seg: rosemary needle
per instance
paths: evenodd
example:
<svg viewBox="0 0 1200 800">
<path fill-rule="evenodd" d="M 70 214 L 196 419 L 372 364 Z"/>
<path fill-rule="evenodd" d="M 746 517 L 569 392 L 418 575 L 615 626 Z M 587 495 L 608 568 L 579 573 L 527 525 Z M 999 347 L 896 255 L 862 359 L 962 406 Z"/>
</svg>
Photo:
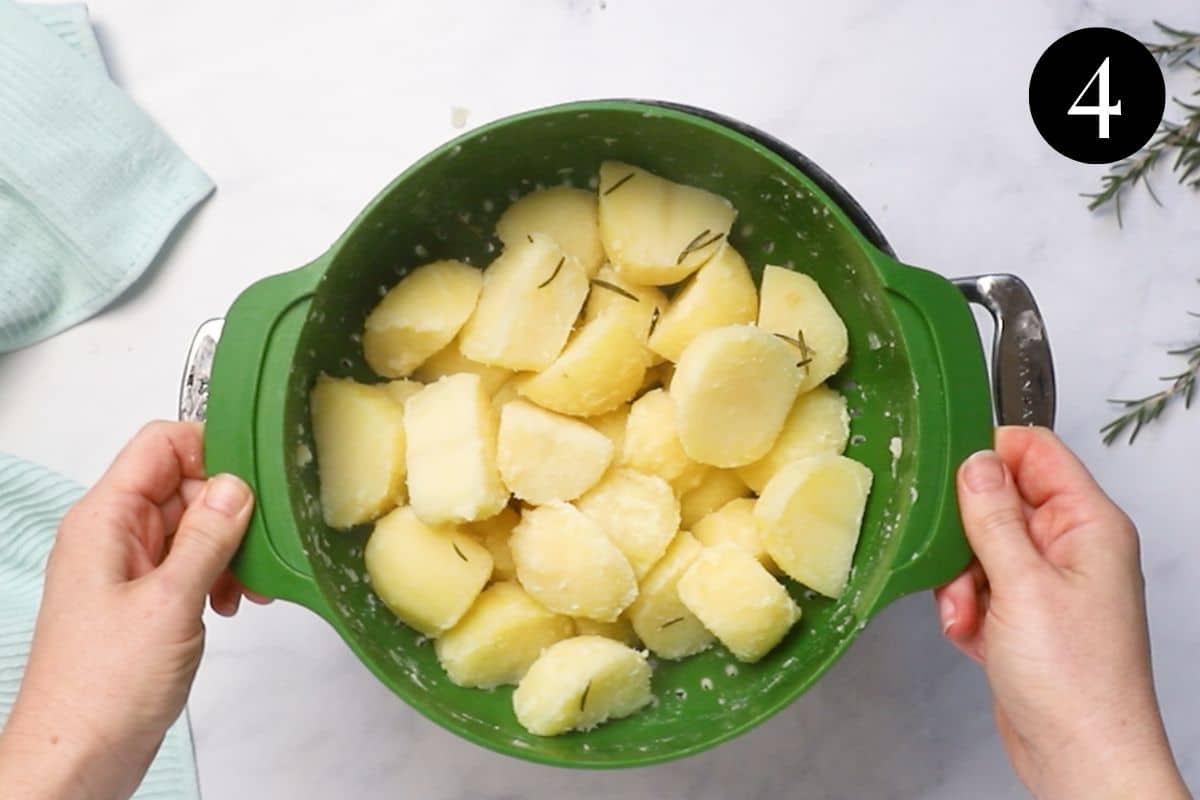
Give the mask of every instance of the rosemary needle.
<svg viewBox="0 0 1200 800">
<path fill-rule="evenodd" d="M 601 194 L 606 195 L 604 196 L 611 194 L 630 180 L 635 177 L 635 172 L 631 172 L 626 175 L 617 181 Z"/>
<path fill-rule="evenodd" d="M 676 617 L 664 623 L 660 626 L 660 630 L 665 629 L 684 620 L 684 617 Z"/>
<path fill-rule="evenodd" d="M 801 360 L 797 363 L 797 367 L 806 366 L 812 362 L 815 351 L 808 346 L 805 340 L 802 329 L 798 329 L 795 337 L 791 337 L 778 332 L 774 333 L 776 337 L 798 348 L 801 353 Z"/>
<path fill-rule="evenodd" d="M 591 283 L 596 286 L 613 292 L 635 302 L 639 302 L 638 298 L 633 294 L 613 283 L 600 279 L 592 279 Z"/>
<path fill-rule="evenodd" d="M 587 700 L 591 685 L 591 681 L 589 681 L 584 690 L 581 696 L 580 704 L 579 708 L 581 712 L 585 710 Z"/>
<path fill-rule="evenodd" d="M 647 337 L 651 336 L 654 332 L 660 316 L 660 311 L 659 307 L 655 306 L 652 313 L 649 328 L 648 327 Z"/>
<path fill-rule="evenodd" d="M 459 548 L 457 544 L 452 542 L 452 546 L 457 555 L 464 561 L 468 561 L 467 557 L 463 553 Z"/>
<path fill-rule="evenodd" d="M 560 259 L 551 275 L 547 279 L 537 286 L 538 289 L 543 288 L 551 283 L 558 275 L 565 261 L 565 256 L 560 258 Z"/>
</svg>

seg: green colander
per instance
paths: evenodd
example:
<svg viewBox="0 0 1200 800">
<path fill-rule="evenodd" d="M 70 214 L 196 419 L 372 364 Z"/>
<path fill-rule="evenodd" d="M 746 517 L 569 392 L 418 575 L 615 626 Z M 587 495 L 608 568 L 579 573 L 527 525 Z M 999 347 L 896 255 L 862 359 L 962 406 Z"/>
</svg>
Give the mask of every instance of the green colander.
<svg viewBox="0 0 1200 800">
<path fill-rule="evenodd" d="M 259 499 L 247 537 L 232 567 L 244 585 L 255 591 L 301 604 L 326 619 L 372 672 L 404 701 L 448 730 L 493 750 L 529 760 L 572 767 L 628 767 L 666 761 L 701 751 L 746 731 L 786 706 L 821 676 L 881 609 L 898 597 L 937 586 L 958 574 L 970 558 L 954 499 L 954 470 L 965 456 L 992 443 L 993 403 L 980 338 L 966 298 L 985 304 L 998 320 L 993 362 L 997 417 L 1003 422 L 1050 424 L 1053 413 L 1053 375 L 1041 318 L 1024 284 L 1010 276 L 979 276 L 955 282 L 899 262 L 859 205 L 821 169 L 775 139 L 740 123 L 700 109 L 656 102 L 598 100 L 557 106 L 512 116 L 469 132 L 423 158 L 389 185 L 326 253 L 304 267 L 262 280 L 241 293 L 223 321 L 208 322 L 194 340 L 180 405 L 184 418 L 206 418 L 206 460 L 209 473 L 232 472 L 249 481 Z M 364 577 L 363 552 L 369 526 L 341 533 L 322 523 L 307 397 L 318 373 L 378 382 L 363 360 L 359 335 L 368 310 L 412 267 L 435 259 L 455 257 L 484 268 L 499 251 L 492 230 L 500 211 L 527 191 L 560 183 L 594 188 L 599 163 L 617 158 L 728 198 L 739 211 L 730 238 L 758 276 L 767 262 L 804 271 L 816 278 L 850 329 L 850 360 L 833 382 L 847 397 L 853 418 L 848 455 L 870 466 L 876 475 L 848 588 L 836 602 L 788 584 L 804 613 L 802 622 L 762 662 L 739 664 L 721 647 L 679 663 L 658 661 L 652 678 L 656 703 L 643 712 L 584 733 L 542 739 L 521 729 L 511 709 L 511 688 L 483 691 L 456 687 L 440 669 L 430 642 L 398 622 L 376 599 Z"/>
</svg>

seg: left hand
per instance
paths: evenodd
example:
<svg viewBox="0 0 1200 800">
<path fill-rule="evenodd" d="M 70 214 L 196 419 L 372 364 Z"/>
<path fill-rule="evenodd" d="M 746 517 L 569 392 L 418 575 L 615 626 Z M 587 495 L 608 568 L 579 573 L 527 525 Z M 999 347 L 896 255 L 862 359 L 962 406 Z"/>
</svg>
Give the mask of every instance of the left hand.
<svg viewBox="0 0 1200 800">
<path fill-rule="evenodd" d="M 207 596 L 217 614 L 235 614 L 243 593 L 257 601 L 267 601 L 245 592 L 226 569 L 246 530 L 255 499 L 247 485 L 232 474 L 204 480 L 201 427 L 190 423 L 150 423 L 127 445 L 97 484 L 71 509 L 62 522 L 48 561 L 44 592 L 27 669 L 14 708 L 0 740 L 0 796 L 31 798 L 127 798 L 140 782 L 166 732 L 183 709 L 202 654 L 204 639 L 202 614 Z"/>
</svg>

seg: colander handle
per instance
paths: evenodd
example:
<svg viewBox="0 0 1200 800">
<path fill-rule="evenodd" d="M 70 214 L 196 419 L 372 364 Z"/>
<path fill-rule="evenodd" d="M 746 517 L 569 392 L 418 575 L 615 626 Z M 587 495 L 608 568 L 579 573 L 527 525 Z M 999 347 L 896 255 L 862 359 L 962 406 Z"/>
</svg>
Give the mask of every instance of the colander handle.
<svg viewBox="0 0 1200 800">
<path fill-rule="evenodd" d="M 964 295 L 953 283 L 934 273 L 899 263 L 879 251 L 874 259 L 887 287 L 889 300 L 897 318 L 913 374 L 916 418 L 903 421 L 898 461 L 916 490 L 872 495 L 871 502 L 885 504 L 882 511 L 904 521 L 893 534 L 900 537 L 889 558 L 892 565 L 879 592 L 858 613 L 869 617 L 900 596 L 939 586 L 959 574 L 972 557 L 961 523 L 955 490 L 955 474 L 960 463 L 973 452 L 991 446 L 993 437 L 993 396 L 977 326 Z"/>
<path fill-rule="evenodd" d="M 284 459 L 292 452 L 284 431 L 282 399 L 309 299 L 325 268 L 320 259 L 308 266 L 261 280 L 241 293 L 222 320 L 210 320 L 200 327 L 190 349 L 180 397 L 180 418 L 205 422 L 205 460 L 207 473 L 230 472 L 246 480 L 255 491 L 257 503 L 245 537 L 231 567 L 245 587 L 259 593 L 296 602 L 329 617 L 327 604 L 316 584 L 293 517 Z"/>
<path fill-rule="evenodd" d="M 1033 425 L 1053 428 L 1056 408 L 1056 391 L 1052 357 L 1043 319 L 1031 291 L 1020 278 L 1009 274 L 986 274 L 953 279 L 953 283 L 969 302 L 980 305 L 987 309 L 996 323 L 992 351 L 992 388 L 997 422 L 1001 425 Z"/>
</svg>

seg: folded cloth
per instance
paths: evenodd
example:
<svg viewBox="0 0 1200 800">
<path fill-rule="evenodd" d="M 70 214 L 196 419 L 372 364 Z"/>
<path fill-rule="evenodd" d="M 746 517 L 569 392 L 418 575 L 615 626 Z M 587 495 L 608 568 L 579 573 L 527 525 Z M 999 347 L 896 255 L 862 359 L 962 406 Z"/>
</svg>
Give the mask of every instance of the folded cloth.
<svg viewBox="0 0 1200 800">
<path fill-rule="evenodd" d="M 107 75 L 83 6 L 33 7 L 0 0 L 0 354 L 36 342 L 83 321 L 109 304 L 142 274 L 181 219 L 213 190 L 213 183 Z"/>
<path fill-rule="evenodd" d="M 27 660 L 42 589 L 45 564 L 59 522 L 67 509 L 82 493 L 81 487 L 50 471 L 0 452 L 0 730 L 4 726 L 14 701 Z M 199 800 L 200 796 L 188 717 L 186 710 L 168 732 L 140 787 L 133 796 L 134 800 Z"/>
</svg>

